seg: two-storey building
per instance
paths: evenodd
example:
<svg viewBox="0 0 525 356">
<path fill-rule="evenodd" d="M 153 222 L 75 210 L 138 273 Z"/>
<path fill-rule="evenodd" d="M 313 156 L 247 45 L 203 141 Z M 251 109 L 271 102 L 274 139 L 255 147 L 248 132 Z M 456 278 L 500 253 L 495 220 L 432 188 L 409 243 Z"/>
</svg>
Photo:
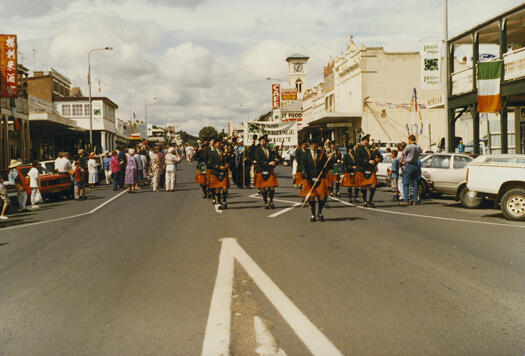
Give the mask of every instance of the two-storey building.
<svg viewBox="0 0 525 356">
<path fill-rule="evenodd" d="M 449 138 L 448 150 L 453 151 L 457 144 L 458 129 L 460 125 L 458 120 L 467 116 L 470 120 L 465 120 L 471 128 L 474 152 L 480 153 L 480 141 L 487 142 L 489 153 L 525 153 L 525 3 L 512 9 L 494 17 L 452 38 L 447 41 L 447 59 L 449 64 L 448 83 L 448 134 Z M 504 62 L 500 86 L 502 108 L 500 112 L 480 115 L 478 111 L 477 70 L 479 62 L 497 60 Z"/>
<path fill-rule="evenodd" d="M 7 169 L 11 159 L 21 159 L 24 163 L 30 162 L 31 158 L 30 129 L 29 125 L 27 83 L 28 69 L 22 65 L 18 64 L 18 98 L 0 98 L 0 170 Z"/>
</svg>

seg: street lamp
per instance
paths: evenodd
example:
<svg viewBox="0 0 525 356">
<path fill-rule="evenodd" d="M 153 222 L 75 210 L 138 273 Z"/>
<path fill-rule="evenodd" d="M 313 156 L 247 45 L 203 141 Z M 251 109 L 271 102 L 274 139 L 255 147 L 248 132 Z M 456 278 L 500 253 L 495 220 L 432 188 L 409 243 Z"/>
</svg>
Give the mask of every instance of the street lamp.
<svg viewBox="0 0 525 356">
<path fill-rule="evenodd" d="M 145 116 L 146 134 L 146 141 L 147 141 L 149 136 L 148 131 L 148 113 L 147 111 L 148 99 L 146 99 L 145 104 Z M 151 100 L 157 100 L 160 98 L 156 97 L 152 97 Z"/>
<path fill-rule="evenodd" d="M 88 76 L 89 98 L 89 108 L 90 114 L 89 112 L 90 132 L 89 130 L 90 136 L 90 149 L 94 148 L 93 147 L 93 131 L 92 133 L 93 120 L 92 116 L 93 112 L 92 107 L 91 80 L 91 54 L 96 51 L 100 51 L 113 50 L 113 48 L 111 47 L 104 47 L 106 48 L 97 49 L 93 49 L 88 52 Z"/>
</svg>

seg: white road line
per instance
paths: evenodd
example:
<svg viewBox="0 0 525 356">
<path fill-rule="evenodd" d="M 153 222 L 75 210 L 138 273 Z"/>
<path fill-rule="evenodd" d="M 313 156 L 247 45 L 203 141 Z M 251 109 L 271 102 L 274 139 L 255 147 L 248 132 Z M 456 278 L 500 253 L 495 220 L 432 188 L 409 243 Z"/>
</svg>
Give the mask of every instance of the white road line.
<svg viewBox="0 0 525 356">
<path fill-rule="evenodd" d="M 214 204 L 215 211 L 220 214 L 222 214 L 223 211 L 219 209 L 219 204 Z"/>
<path fill-rule="evenodd" d="M 283 209 L 275 213 L 268 216 L 269 218 L 273 218 L 285 213 L 301 205 L 300 203 L 295 203 L 293 206 Z"/>
<path fill-rule="evenodd" d="M 254 316 L 254 325 L 256 340 L 256 349 L 255 351 L 257 355 L 266 356 L 286 356 L 286 352 L 278 347 L 274 338 L 268 330 L 266 326 L 259 316 Z"/>
<path fill-rule="evenodd" d="M 30 223 L 22 225 L 0 228 L 0 231 L 4 231 L 28 227 L 38 225 L 61 221 L 89 215 L 94 213 L 103 207 L 122 195 L 128 191 L 125 190 L 93 209 L 88 212 L 78 214 L 70 216 L 53 219 L 49 220 Z"/>
<path fill-rule="evenodd" d="M 344 201 L 337 198 L 331 197 L 331 199 L 338 201 L 345 205 L 354 207 L 374 212 L 379 212 L 397 215 L 410 216 L 437 220 L 458 222 L 462 222 L 478 224 L 516 228 L 525 229 L 525 226 L 511 225 L 507 224 L 490 222 L 470 220 L 453 218 L 442 217 L 425 215 L 408 213 L 374 208 L 367 208 L 360 206 L 355 205 Z"/>
<path fill-rule="evenodd" d="M 259 288 L 290 326 L 313 355 L 318 356 L 322 356 L 343 355 L 332 343 L 293 303 L 250 257 L 234 239 L 232 243 L 228 245 L 234 250 L 235 257 Z"/>
<path fill-rule="evenodd" d="M 226 356 L 230 355 L 230 330 L 232 289 L 234 270 L 234 258 L 232 246 L 236 243 L 234 238 L 227 238 L 222 240 L 222 243 L 217 274 L 206 329 L 202 352 L 202 356 Z"/>
</svg>

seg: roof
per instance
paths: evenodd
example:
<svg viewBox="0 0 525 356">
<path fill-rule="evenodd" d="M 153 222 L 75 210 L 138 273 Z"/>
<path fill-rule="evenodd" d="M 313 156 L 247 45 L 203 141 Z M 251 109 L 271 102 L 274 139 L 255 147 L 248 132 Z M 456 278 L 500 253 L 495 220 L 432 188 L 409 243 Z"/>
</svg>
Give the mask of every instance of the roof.
<svg viewBox="0 0 525 356">
<path fill-rule="evenodd" d="M 305 60 L 309 59 L 309 57 L 305 55 L 297 53 L 295 53 L 291 55 L 286 58 L 286 61 L 293 59 L 307 59 Z"/>
<path fill-rule="evenodd" d="M 525 4 L 521 4 L 509 10 L 503 12 L 498 15 L 491 18 L 473 27 L 468 30 L 449 38 L 447 42 L 454 42 L 476 31 L 480 30 L 494 22 L 500 19 L 514 14 L 520 11 L 525 9 Z"/>
<path fill-rule="evenodd" d="M 54 102 L 71 101 L 89 101 L 89 97 L 62 97 L 55 99 Z M 118 105 L 108 98 L 106 97 L 92 97 L 92 101 L 97 100 L 101 100 L 116 109 L 118 109 Z"/>
</svg>

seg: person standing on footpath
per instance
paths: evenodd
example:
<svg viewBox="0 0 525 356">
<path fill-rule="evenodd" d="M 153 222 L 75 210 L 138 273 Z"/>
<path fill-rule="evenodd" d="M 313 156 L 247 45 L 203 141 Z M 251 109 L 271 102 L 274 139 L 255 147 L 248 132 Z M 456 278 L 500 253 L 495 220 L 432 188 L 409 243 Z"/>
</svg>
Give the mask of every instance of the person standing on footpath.
<svg viewBox="0 0 525 356">
<path fill-rule="evenodd" d="M 89 156 L 88 164 L 88 168 L 89 188 L 93 189 L 98 182 L 98 165 L 95 159 L 95 154 L 91 153 Z"/>
<path fill-rule="evenodd" d="M 410 189 L 412 186 L 412 204 L 419 204 L 420 202 L 418 198 L 418 180 L 420 169 L 418 162 L 421 149 L 417 143 L 417 139 L 415 135 L 410 135 L 408 138 L 408 146 L 405 148 L 404 153 L 406 162 L 404 171 L 403 175 L 403 189 L 404 201 L 400 203 L 400 206 L 408 206 L 410 198 Z"/>
<path fill-rule="evenodd" d="M 128 193 L 135 193 L 136 185 L 138 184 L 138 180 L 137 161 L 135 156 L 135 151 L 132 147 L 128 151 L 127 161 L 125 173 L 125 184 L 128 185 L 129 190 Z"/>
<path fill-rule="evenodd" d="M 158 191 L 159 183 L 161 168 L 161 162 L 159 154 L 159 150 L 157 146 L 153 149 L 153 153 L 150 157 L 151 166 L 152 178 L 152 183 L 151 181 L 153 191 L 156 192 Z"/>
<path fill-rule="evenodd" d="M 120 176 L 119 187 L 123 189 L 124 185 L 125 176 L 124 172 L 126 172 L 127 158 L 123 147 L 119 147 L 117 157 L 120 163 L 121 169 L 122 174 Z"/>
<path fill-rule="evenodd" d="M 112 154 L 110 161 L 110 171 L 113 176 L 113 190 L 118 192 L 119 188 L 119 183 L 121 180 L 122 171 L 121 170 L 121 165 L 118 159 L 118 155 L 117 151 L 113 151 Z"/>
<path fill-rule="evenodd" d="M 4 180 L 0 174 L 0 203 L 2 203 L 2 208 L 0 214 L 0 219 L 5 220 L 9 219 L 8 218 L 6 214 L 8 207 L 10 204 L 10 199 L 7 193 L 7 190 L 4 184 Z"/>
<path fill-rule="evenodd" d="M 8 168 L 10 169 L 8 176 L 8 179 L 11 185 L 15 185 L 17 192 L 17 198 L 19 209 L 19 211 L 23 211 L 27 210 L 26 207 L 28 196 L 27 198 L 27 193 L 23 185 L 16 167 L 22 165 L 22 162 L 17 160 L 11 160 Z"/>
<path fill-rule="evenodd" d="M 166 180 L 166 192 L 174 192 L 175 188 L 176 165 L 181 159 L 179 155 L 176 152 L 174 147 L 170 147 L 165 157 L 166 177 L 165 182 Z"/>
<path fill-rule="evenodd" d="M 105 151 L 105 153 L 102 161 L 103 169 L 104 169 L 106 185 L 109 185 L 111 182 L 111 173 L 112 175 L 111 167 L 111 163 L 110 165 L 111 160 L 111 156 L 110 156 L 108 151 Z"/>
<path fill-rule="evenodd" d="M 31 195 L 31 208 L 34 209 L 38 209 L 37 201 L 39 200 L 40 194 L 39 190 L 40 184 L 40 176 L 38 168 L 41 164 L 39 162 L 35 160 L 32 164 L 32 168 L 28 171 L 28 177 L 30 181 Z"/>
</svg>

